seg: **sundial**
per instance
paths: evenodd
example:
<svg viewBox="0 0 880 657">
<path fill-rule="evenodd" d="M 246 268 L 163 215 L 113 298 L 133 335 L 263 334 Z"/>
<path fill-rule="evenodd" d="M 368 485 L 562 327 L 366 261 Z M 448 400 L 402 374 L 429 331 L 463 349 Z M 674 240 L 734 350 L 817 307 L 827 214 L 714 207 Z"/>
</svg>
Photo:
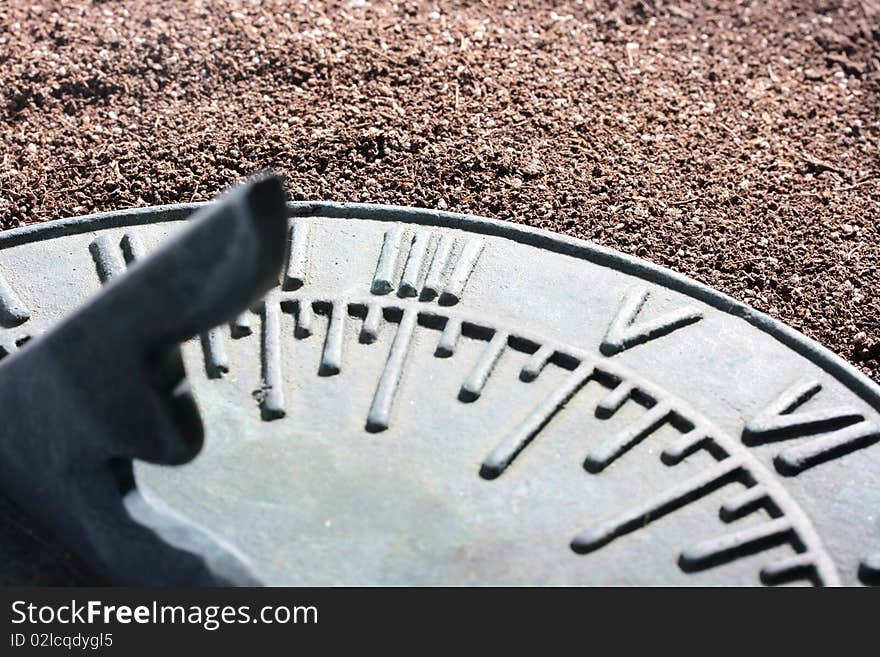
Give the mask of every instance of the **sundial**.
<svg viewBox="0 0 880 657">
<path fill-rule="evenodd" d="M 149 527 L 162 514 L 204 531 L 195 552 L 223 548 L 228 579 L 276 585 L 631 585 L 859 585 L 877 582 L 880 559 L 880 387 L 801 334 L 707 287 L 665 269 L 582 241 L 505 222 L 430 210 L 356 204 L 292 203 L 274 240 L 283 244 L 283 263 L 270 291 L 218 326 L 206 327 L 182 346 L 186 375 L 204 423 L 204 444 L 193 460 L 175 466 L 135 460 L 136 498 L 126 498 L 126 513 Z M 128 276 L 188 229 L 191 215 L 215 208 L 196 204 L 139 209 L 58 221 L 0 233 L 0 304 L 5 371 L 41 342 L 40 335 Z M 6 550 L 16 555 L 6 579 L 66 577 L 51 539 L 23 554 L 28 512 L 38 505 L 45 477 L 61 477 L 49 468 L 44 475 L 31 471 L 34 492 L 15 525 L 7 525 Z M 241 295 L 236 277 L 257 276 L 237 263 L 186 288 L 193 306 L 230 303 Z M 172 298 L 158 321 L 136 295 L 99 322 L 82 320 L 78 336 L 99 335 L 131 309 L 140 324 L 175 324 Z M 210 247 L 235 241 L 218 227 L 191 238 L 186 258 L 211 260 Z M 111 579 L 150 583 L 151 574 L 124 562 L 123 550 Z M 73 499 L 66 528 L 88 515 L 92 541 L 103 525 Z M 73 387 L 94 376 L 90 362 L 61 376 Z M 90 352 L 114 365 L 113 344 L 95 339 Z M 11 407 L 5 397 L 4 415 L 19 414 L 35 397 Z M 90 471 L 66 470 L 63 478 L 88 481 Z M 89 408 L 89 398 L 76 398 L 70 409 Z M 174 529 L 160 539 L 175 545 Z"/>
</svg>

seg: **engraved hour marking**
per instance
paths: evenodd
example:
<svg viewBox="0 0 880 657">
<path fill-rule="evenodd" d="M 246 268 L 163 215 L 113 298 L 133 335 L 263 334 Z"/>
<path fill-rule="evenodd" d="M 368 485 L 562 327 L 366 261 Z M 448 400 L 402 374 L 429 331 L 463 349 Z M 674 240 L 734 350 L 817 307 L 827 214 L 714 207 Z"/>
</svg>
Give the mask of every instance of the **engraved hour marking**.
<svg viewBox="0 0 880 657">
<path fill-rule="evenodd" d="M 99 235 L 89 244 L 89 249 L 94 261 L 99 278 L 102 283 L 106 283 L 116 276 L 123 274 L 127 266 L 145 256 L 145 250 L 138 236 L 133 233 L 125 233 L 117 246 L 108 234 Z"/>
<path fill-rule="evenodd" d="M 245 311 L 236 317 L 231 324 L 231 330 L 233 338 L 239 338 L 251 335 L 252 329 L 248 311 Z"/>
<path fill-rule="evenodd" d="M 206 372 L 209 378 L 221 378 L 223 373 L 229 372 L 229 362 L 226 353 L 221 331 L 218 326 L 200 335 L 200 339 L 204 356 Z"/>
<path fill-rule="evenodd" d="M 369 304 L 367 307 L 367 313 L 362 325 L 359 339 L 362 343 L 369 344 L 374 342 L 377 338 L 380 325 L 380 321 L 382 317 L 382 307 L 377 304 Z"/>
<path fill-rule="evenodd" d="M 543 344 L 528 360 L 521 370 L 520 375 L 521 380 L 527 382 L 534 381 L 541 373 L 549 360 L 555 352 L 555 348 Z"/>
<path fill-rule="evenodd" d="M 793 530 L 791 523 L 786 517 L 780 517 L 755 525 L 749 526 L 726 535 L 705 540 L 683 551 L 681 555 L 680 562 L 684 570 L 699 570 L 732 560 L 752 551 L 760 551 L 789 541 Z"/>
<path fill-rule="evenodd" d="M 685 433 L 677 438 L 669 445 L 665 448 L 661 454 L 661 460 L 668 465 L 674 465 L 709 441 L 709 436 L 704 432 L 695 428 Z"/>
<path fill-rule="evenodd" d="M 123 254 L 125 260 L 129 265 L 138 260 L 142 260 L 146 255 L 145 249 L 137 234 L 133 233 L 125 233 L 120 244 Z"/>
<path fill-rule="evenodd" d="M 499 476 L 594 375 L 605 388 L 607 379 L 615 382 L 599 403 L 609 413 L 632 397 L 645 412 L 631 425 L 599 445 L 587 458 L 587 468 L 601 469 L 637 443 L 666 421 L 676 428 L 690 426 L 660 454 L 663 462 L 673 465 L 700 447 L 717 460 L 707 470 L 611 520 L 583 531 L 572 542 L 573 550 L 586 553 L 679 508 L 727 484 L 736 482 L 743 486 L 726 497 L 718 512 L 725 523 L 761 509 L 778 520 L 698 544 L 678 557 L 683 570 L 701 569 L 787 541 L 797 554 L 766 566 L 760 573 L 764 583 L 807 576 L 814 582 L 833 585 L 839 583 L 837 572 L 808 518 L 739 441 L 733 441 L 708 425 L 688 419 L 691 411 L 680 409 L 678 400 L 667 400 L 654 386 L 604 359 L 595 363 L 587 352 L 556 346 L 550 347 L 534 336 L 509 334 L 481 323 L 467 323 L 461 315 L 443 317 L 433 312 L 419 313 L 414 305 L 386 303 L 372 296 L 352 304 L 364 319 L 361 331 L 373 336 L 386 310 L 392 313 L 397 328 L 366 419 L 367 431 L 387 429 L 414 334 L 423 318 L 425 326 L 442 332 L 434 355 L 453 354 L 464 324 L 486 343 L 466 387 L 473 393 L 481 390 L 501 352 L 507 347 L 528 355 L 532 365 L 523 368 L 527 373 L 541 371 L 541 363 L 551 363 L 570 371 L 563 383 L 505 436 L 481 463 L 480 475 L 488 480 Z M 270 346 L 277 338 L 278 309 L 267 311 L 264 321 L 264 420 L 282 416 L 280 348 Z M 327 353 L 334 351 L 334 330 L 342 338 L 341 318 L 348 314 L 351 305 L 327 300 L 311 301 L 292 297 L 284 299 L 301 311 L 329 312 Z M 800 417 L 792 426 L 807 426 Z M 803 393 L 793 395 L 795 400 L 805 398 Z M 794 410 L 788 402 L 783 410 Z"/>
<path fill-rule="evenodd" d="M 815 465 L 880 440 L 880 427 L 866 420 L 860 410 L 847 406 L 816 410 L 794 412 L 823 389 L 819 382 L 805 380 L 794 384 L 786 390 L 764 410 L 746 424 L 743 433 L 743 442 L 750 445 L 809 436 L 817 436 L 803 443 L 785 448 L 778 453 L 773 462 L 781 474 L 793 475 Z"/>
<path fill-rule="evenodd" d="M 505 332 L 496 330 L 479 359 L 461 387 L 459 397 L 461 401 L 471 402 L 478 399 L 502 353 L 507 345 L 509 335 Z"/>
<path fill-rule="evenodd" d="M 702 497 L 733 480 L 743 466 L 739 460 L 728 457 L 697 475 L 681 483 L 675 485 L 667 491 L 620 515 L 597 524 L 583 531 L 573 539 L 571 546 L 575 552 L 586 553 L 597 549 L 619 537 L 643 527 L 649 523 Z"/>
<path fill-rule="evenodd" d="M 418 317 L 417 312 L 411 309 L 406 309 L 399 324 L 377 387 L 367 418 L 366 429 L 371 432 L 378 432 L 388 428 L 390 415 L 395 395 L 399 385 L 404 365 Z"/>
<path fill-rule="evenodd" d="M 380 431 L 388 427 L 414 334 L 423 318 L 425 326 L 442 332 L 434 355 L 453 354 L 465 324 L 485 345 L 468 385 L 472 393 L 481 390 L 499 354 L 507 347 L 528 355 L 533 365 L 522 369 L 539 373 L 543 361 L 570 371 L 566 379 L 495 447 L 481 463 L 480 475 L 488 480 L 499 476 L 594 375 L 608 389 L 600 404 L 608 414 L 631 397 L 644 412 L 633 424 L 599 445 L 587 458 L 587 467 L 602 469 L 665 422 L 684 432 L 661 453 L 662 462 L 673 465 L 700 447 L 715 459 L 707 470 L 611 520 L 585 530 L 572 541 L 574 551 L 587 552 L 733 482 L 743 486 L 725 497 L 718 511 L 722 521 L 730 522 L 758 510 L 778 520 L 703 542 L 679 556 L 679 564 L 684 571 L 705 568 L 787 541 L 796 554 L 766 566 L 761 572 L 762 582 L 772 582 L 803 576 L 818 584 L 839 585 L 839 575 L 809 520 L 788 494 L 738 440 L 734 441 L 709 425 L 689 419 L 690 411 L 674 399 L 666 399 L 658 388 L 607 360 L 593 361 L 589 353 L 559 346 L 550 347 L 533 335 L 509 334 L 482 323 L 467 322 L 461 315 L 446 316 L 430 311 L 419 313 L 413 305 L 389 303 L 371 296 L 348 305 L 323 299 L 313 302 L 291 297 L 284 299 L 299 308 L 329 312 L 328 334 L 340 324 L 333 321 L 333 309 L 345 316 L 353 306 L 371 334 L 387 310 L 398 325 L 365 422 L 368 431 Z M 280 385 L 280 362 L 276 386 L 266 385 L 266 393 Z"/>
<path fill-rule="evenodd" d="M 449 318 L 446 323 L 442 332 L 435 351 L 436 357 L 448 357 L 454 354 L 459 339 L 461 334 L 462 326 L 461 320 L 456 318 Z"/>
<path fill-rule="evenodd" d="M 482 251 L 484 246 L 483 240 L 478 238 L 470 238 L 466 243 L 451 275 L 441 295 L 439 302 L 443 305 L 454 305 L 460 301 L 463 291 Z"/>
<path fill-rule="evenodd" d="M 454 237 L 449 234 L 442 234 L 439 240 L 423 288 L 427 296 L 434 298 L 440 294 L 442 283 L 441 279 L 446 267 L 454 245 Z"/>
<path fill-rule="evenodd" d="M 778 584 L 789 580 L 806 576 L 815 569 L 815 556 L 808 552 L 795 555 L 778 560 L 761 568 L 760 577 L 763 582 L 767 584 Z"/>
<path fill-rule="evenodd" d="M 795 474 L 820 463 L 876 442 L 880 437 L 880 427 L 870 422 L 863 422 L 826 434 L 801 445 L 789 447 L 781 451 L 773 461 L 781 474 Z"/>
<path fill-rule="evenodd" d="M 600 346 L 601 353 L 607 356 L 612 356 L 633 347 L 668 334 L 682 327 L 695 323 L 702 318 L 702 312 L 692 307 L 684 307 L 664 314 L 654 319 L 636 323 L 635 321 L 649 295 L 648 289 L 639 287 L 631 290 L 627 293 L 620 308 L 612 321 Z"/>
<path fill-rule="evenodd" d="M 9 284 L 3 275 L 0 273 L 0 318 L 5 326 L 13 326 L 26 322 L 30 317 L 30 312 L 18 295 Z"/>
<path fill-rule="evenodd" d="M 382 295 L 390 293 L 394 289 L 393 280 L 404 231 L 401 227 L 394 227 L 385 232 L 383 244 L 378 261 L 371 288 L 373 294 Z"/>
<path fill-rule="evenodd" d="M 117 245 L 114 244 L 110 236 L 106 234 L 101 234 L 90 243 L 89 249 L 94 261 L 99 278 L 101 282 L 106 284 L 114 277 L 122 274 L 125 270 L 126 265 L 121 252 Z"/>
<path fill-rule="evenodd" d="M 608 393 L 598 402 L 596 410 L 596 415 L 601 418 L 609 418 L 615 414 L 623 405 L 632 394 L 634 390 L 634 385 L 621 381 L 617 386 Z"/>
<path fill-rule="evenodd" d="M 721 518 L 727 522 L 734 520 L 750 513 L 765 503 L 768 499 L 769 494 L 766 488 L 760 484 L 756 484 L 739 492 L 726 500 L 722 505 L 720 511 Z"/>
<path fill-rule="evenodd" d="M 390 293 L 395 287 L 394 282 L 402 249 L 408 248 L 406 259 L 398 288 L 398 296 L 403 297 L 414 297 L 419 295 L 419 280 L 431 247 L 432 233 L 424 230 L 418 231 L 408 239 L 403 239 L 407 233 L 403 227 L 398 226 L 386 230 L 370 289 L 372 294 L 383 295 Z M 452 257 L 456 242 L 452 235 L 442 233 L 436 241 L 436 245 L 422 288 L 421 300 L 430 301 L 439 295 L 439 303 L 446 306 L 458 304 L 484 247 L 484 239 L 470 237 L 464 240 L 462 248 L 444 286 L 443 279 Z"/>
<path fill-rule="evenodd" d="M 820 383 L 811 381 L 801 381 L 794 384 L 784 392 L 772 403 L 754 418 L 747 423 L 744 430 L 743 439 L 747 444 L 758 444 L 774 440 L 783 439 L 821 432 L 842 427 L 864 419 L 863 415 L 856 409 L 849 407 L 794 413 L 794 411 L 818 393 L 822 387 Z"/>
<path fill-rule="evenodd" d="M 672 411 L 670 407 L 663 402 L 658 402 L 634 422 L 618 433 L 607 438 L 589 453 L 584 463 L 584 468 L 596 474 L 632 447 L 667 422 Z"/>
<path fill-rule="evenodd" d="M 323 376 L 337 375 L 341 370 L 345 318 L 347 313 L 347 307 L 344 302 L 337 300 L 332 302 L 330 310 L 326 336 L 319 370 L 319 374 Z"/>
<path fill-rule="evenodd" d="M 0 272 L 0 329 L 12 329 L 28 321 L 30 317 L 30 311 L 2 274 Z M 13 330 L 7 331 L 0 331 L 0 359 L 15 352 L 28 341 L 39 331 L 39 327 L 28 326 L 17 331 Z"/>
<path fill-rule="evenodd" d="M 642 528 L 665 515 L 696 501 L 729 484 L 739 482 L 747 487 L 727 497 L 719 511 L 721 519 L 728 523 L 763 507 L 774 519 L 716 538 L 705 540 L 682 552 L 678 564 L 686 572 L 708 568 L 787 542 L 798 554 L 779 560 L 764 567 L 761 572 L 761 579 L 766 585 L 803 577 L 829 585 L 839 584 L 839 579 L 832 563 L 818 542 L 818 538 L 806 518 L 773 481 L 766 482 L 760 474 L 763 466 L 747 465 L 751 460 L 747 453 L 739 456 L 726 456 L 698 474 L 643 503 L 610 519 L 596 524 L 577 535 L 570 545 L 578 553 L 589 553 L 619 537 Z M 703 441 L 710 440 L 706 429 L 696 426 L 689 433 Z M 721 450 L 727 452 L 735 447 L 729 445 Z M 713 441 L 716 448 L 726 443 Z"/>
<path fill-rule="evenodd" d="M 288 241 L 289 247 L 289 255 L 284 277 L 283 290 L 295 290 L 303 286 L 306 281 L 306 269 L 308 257 L 308 247 L 310 223 L 306 220 L 300 218 L 290 221 Z"/>
<path fill-rule="evenodd" d="M 593 366 L 582 362 L 550 396 L 544 401 L 493 449 L 482 463 L 480 475 L 487 479 L 493 479 L 502 474 L 520 452 L 531 442 L 551 419 L 586 383 L 593 372 Z"/>
<path fill-rule="evenodd" d="M 408 297 L 417 296 L 418 292 L 418 283 L 423 263 L 430 241 L 430 233 L 425 232 L 421 232 L 416 235 L 413 241 L 405 266 L 399 289 L 399 295 L 403 297 Z"/>
<path fill-rule="evenodd" d="M 296 327 L 295 331 L 298 338 L 306 338 L 312 334 L 313 320 L 313 312 L 311 299 L 298 299 L 296 303 Z"/>
<path fill-rule="evenodd" d="M 34 336 L 28 333 L 23 333 L 10 338 L 4 337 L 0 343 L 0 359 L 9 355 L 15 352 L 34 337 Z"/>
<path fill-rule="evenodd" d="M 263 374 L 262 407 L 264 419 L 271 420 L 284 417 L 285 413 L 281 366 L 280 315 L 280 306 L 268 299 L 264 302 L 262 328 L 262 360 Z"/>
</svg>

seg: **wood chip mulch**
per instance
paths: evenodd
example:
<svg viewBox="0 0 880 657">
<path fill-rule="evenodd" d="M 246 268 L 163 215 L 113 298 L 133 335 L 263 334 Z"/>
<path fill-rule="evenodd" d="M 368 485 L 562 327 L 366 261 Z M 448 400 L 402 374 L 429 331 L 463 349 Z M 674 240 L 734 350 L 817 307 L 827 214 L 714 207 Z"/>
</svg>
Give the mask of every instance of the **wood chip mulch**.
<svg viewBox="0 0 880 657">
<path fill-rule="evenodd" d="M 415 205 L 485 215 L 557 231 L 635 255 L 687 274 L 790 324 L 880 380 L 880 8 L 879 0 L 769 0 L 516 2 L 256 1 L 3 1 L 0 5 L 0 220 L 2 228 L 124 207 L 204 200 L 258 168 L 275 168 L 288 176 L 292 198 Z"/>
</svg>

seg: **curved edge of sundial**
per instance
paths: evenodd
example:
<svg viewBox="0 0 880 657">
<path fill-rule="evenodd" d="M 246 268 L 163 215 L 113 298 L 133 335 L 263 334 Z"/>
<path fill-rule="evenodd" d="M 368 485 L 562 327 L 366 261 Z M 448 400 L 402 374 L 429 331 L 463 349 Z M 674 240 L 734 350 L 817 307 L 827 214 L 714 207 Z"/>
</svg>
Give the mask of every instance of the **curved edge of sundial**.
<svg viewBox="0 0 880 657">
<path fill-rule="evenodd" d="M 363 219 L 388 222 L 408 222 L 461 230 L 504 238 L 526 245 L 581 259 L 625 273 L 689 296 L 727 314 L 740 318 L 759 329 L 826 371 L 855 393 L 860 395 L 876 410 L 880 411 L 880 385 L 819 343 L 779 321 L 717 290 L 675 271 L 626 254 L 579 239 L 528 226 L 490 218 L 428 209 L 372 204 L 320 202 L 299 202 L 289 204 L 293 216 L 318 216 L 330 218 Z"/>
<path fill-rule="evenodd" d="M 665 465 L 675 465 L 692 452 L 705 448 L 715 460 L 703 471 L 622 512 L 585 526 L 570 542 L 574 553 L 587 554 L 643 525 L 735 481 L 747 487 L 725 500 L 719 512 L 724 523 L 744 517 L 757 508 L 770 509 L 771 520 L 695 544 L 679 554 L 679 567 L 686 572 L 708 569 L 717 558 L 758 543 L 787 543 L 795 547 L 795 555 L 766 565 L 760 572 L 763 583 L 773 583 L 811 572 L 810 581 L 833 585 L 841 583 L 840 573 L 810 518 L 773 472 L 749 451 L 750 439 L 786 429 L 786 422 L 809 426 L 854 419 L 850 406 L 831 413 L 790 412 L 822 388 L 818 382 L 805 380 L 794 383 L 769 409 L 746 424 L 741 444 L 684 401 L 610 358 L 652 332 L 697 322 L 703 314 L 689 306 L 640 325 L 641 333 L 634 338 L 629 328 L 649 292 L 632 287 L 596 354 L 506 325 L 503 319 L 482 314 L 476 322 L 438 300 L 439 306 L 418 310 L 404 298 L 415 296 L 415 287 L 383 301 L 384 287 L 373 297 L 319 299 L 312 294 L 298 298 L 304 275 L 289 264 L 302 261 L 310 223 L 303 221 L 290 230 L 290 261 L 277 299 L 327 312 L 329 323 L 339 329 L 343 322 L 331 321 L 330 314 L 352 315 L 352 304 L 363 310 L 362 342 L 374 342 L 383 305 L 400 306 L 392 322 L 400 325 L 388 359 L 407 351 L 406 339 L 425 316 L 441 315 L 455 326 L 491 324 L 491 339 L 475 371 L 490 373 L 498 353 L 511 341 L 524 340 L 537 348 L 519 376 L 526 383 L 536 378 L 551 355 L 558 353 L 573 361 L 570 378 L 487 456 L 479 473 L 486 479 L 497 479 L 531 438 L 532 416 L 550 408 L 549 418 L 592 376 L 611 375 L 611 388 L 595 410 L 597 418 L 609 418 L 635 389 L 649 395 L 643 419 L 589 451 L 582 467 L 596 475 L 657 426 L 667 421 L 683 434 L 660 457 Z M 288 216 L 367 221 L 388 225 L 373 285 L 384 281 L 379 271 L 386 246 L 399 261 L 403 224 L 451 229 L 505 240 L 595 264 L 683 294 L 758 329 L 837 380 L 873 408 L 880 411 L 880 386 L 841 358 L 799 332 L 750 307 L 696 281 L 652 263 L 577 239 L 504 221 L 426 209 L 381 205 L 314 202 L 288 203 Z M 194 203 L 122 210 L 57 220 L 0 233 L 0 249 L 85 233 L 181 221 L 208 203 Z M 9 353 L 21 344 L 16 331 L 31 323 L 28 309 L 0 277 L 1 308 L 12 331 L 0 348 Z M 380 380 L 365 428 L 371 432 L 386 430 L 399 368 L 385 367 L 391 374 Z M 212 347 L 213 332 L 201 336 L 207 367 L 226 371 L 221 342 Z M 786 476 L 779 464 L 811 467 L 809 450 L 802 446 L 777 455 L 776 470 Z M 858 578 L 867 585 L 878 581 L 878 555 L 872 552 L 860 560 Z M 484 382 L 474 373 L 461 387 L 460 402 L 476 402 Z M 422 252 L 415 238 L 428 239 L 421 233 L 415 236 L 400 283 L 402 291 L 411 282 L 407 273 Z M 271 420 L 284 416 L 283 400 L 267 399 L 263 409 Z M 101 236 L 89 248 L 103 282 L 102 269 L 114 263 L 102 261 Z M 475 236 L 467 245 L 476 261 L 485 240 Z M 853 442 L 861 436 L 862 423 L 838 439 Z M 691 428 L 681 429 L 672 422 L 673 415 Z M 322 367 L 332 361 L 325 346 Z M 831 450 L 828 439 L 814 449 Z M 436 348 L 442 352 L 446 329 Z M 125 252 L 128 233 L 119 246 Z M 413 268 L 423 269 L 421 260 Z"/>
<path fill-rule="evenodd" d="M 824 346 L 785 324 L 719 291 L 675 271 L 626 254 L 579 239 L 532 227 L 490 218 L 430 209 L 378 204 L 303 201 L 287 203 L 291 218 L 311 216 L 355 220 L 362 219 L 385 222 L 403 222 L 454 229 L 503 238 L 522 244 L 581 259 L 631 275 L 689 296 L 720 311 L 748 322 L 825 371 L 880 413 L 880 385 Z M 188 203 L 125 209 L 61 219 L 0 232 L 0 250 L 26 243 L 101 229 L 118 228 L 182 220 L 208 203 Z"/>
</svg>

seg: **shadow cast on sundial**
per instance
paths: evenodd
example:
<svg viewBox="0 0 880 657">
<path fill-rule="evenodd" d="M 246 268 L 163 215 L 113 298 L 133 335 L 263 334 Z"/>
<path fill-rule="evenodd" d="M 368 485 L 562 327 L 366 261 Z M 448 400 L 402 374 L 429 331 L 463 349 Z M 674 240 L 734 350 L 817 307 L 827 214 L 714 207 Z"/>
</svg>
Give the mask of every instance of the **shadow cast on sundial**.
<svg viewBox="0 0 880 657">
<path fill-rule="evenodd" d="M 0 586 L 92 586 L 108 584 L 66 547 L 63 542 L 46 530 L 34 524 L 30 515 L 6 496 L 0 494 Z"/>
</svg>

